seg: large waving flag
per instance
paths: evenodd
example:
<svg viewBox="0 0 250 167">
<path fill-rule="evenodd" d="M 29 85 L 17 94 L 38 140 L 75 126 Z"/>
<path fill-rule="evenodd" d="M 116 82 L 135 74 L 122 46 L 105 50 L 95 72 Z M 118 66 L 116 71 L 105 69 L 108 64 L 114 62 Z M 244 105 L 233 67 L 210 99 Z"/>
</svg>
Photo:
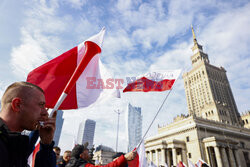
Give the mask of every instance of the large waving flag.
<svg viewBox="0 0 250 167">
<path fill-rule="evenodd" d="M 98 53 L 100 53 L 104 35 L 106 30 L 103 28 L 99 33 L 91 37 L 82 43 L 59 56 L 44 64 L 30 72 L 27 78 L 27 82 L 29 82 L 39 86 L 43 89 L 45 93 L 46 103 L 46 107 L 50 108 L 54 108 L 59 98 L 61 98 L 61 95 L 65 95 L 62 104 L 59 104 L 59 109 L 76 109 L 82 107 L 86 107 L 90 105 L 96 101 L 100 95 L 103 89 L 88 89 L 87 80 L 88 78 L 97 79 L 101 78 L 101 75 L 99 67 L 99 57 Z"/>
<path fill-rule="evenodd" d="M 150 72 L 138 77 L 137 78 L 136 80 L 128 84 L 127 87 L 122 91 L 125 92 L 142 92 L 157 91 L 161 91 L 170 90 L 178 77 L 181 71 L 182 70 L 169 70 L 171 71 L 157 72 Z"/>
</svg>

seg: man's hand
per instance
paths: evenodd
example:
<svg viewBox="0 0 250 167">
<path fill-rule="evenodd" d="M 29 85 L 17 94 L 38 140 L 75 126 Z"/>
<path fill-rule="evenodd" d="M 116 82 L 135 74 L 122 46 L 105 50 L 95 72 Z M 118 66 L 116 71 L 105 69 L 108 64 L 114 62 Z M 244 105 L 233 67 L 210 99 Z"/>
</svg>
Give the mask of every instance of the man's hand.
<svg viewBox="0 0 250 167">
<path fill-rule="evenodd" d="M 132 160 L 136 157 L 137 153 L 136 151 L 132 151 L 128 153 L 124 155 L 124 156 L 127 161 L 131 161 Z"/>
<path fill-rule="evenodd" d="M 52 114 L 54 115 L 50 118 L 48 117 L 44 122 L 44 126 L 40 126 L 39 131 L 40 136 L 41 140 L 41 143 L 49 145 L 50 143 L 51 145 L 54 135 L 56 123 L 56 119 L 57 111 L 56 111 Z"/>
</svg>

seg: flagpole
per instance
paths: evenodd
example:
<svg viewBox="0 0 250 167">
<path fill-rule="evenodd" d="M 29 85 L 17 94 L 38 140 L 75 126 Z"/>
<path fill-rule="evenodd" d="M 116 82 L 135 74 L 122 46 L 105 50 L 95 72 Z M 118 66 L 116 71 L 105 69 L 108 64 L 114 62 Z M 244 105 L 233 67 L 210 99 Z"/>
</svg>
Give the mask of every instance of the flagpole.
<svg viewBox="0 0 250 167">
<path fill-rule="evenodd" d="M 174 84 L 171 89 L 169 91 L 162 103 L 154 117 L 152 121 L 144 135 L 140 141 L 138 145 L 135 150 L 137 150 L 140 146 L 145 137 L 152 125 L 156 118 L 163 106 L 168 97 L 172 91 L 174 86 Z M 179 77 L 179 74 L 175 81 L 175 83 L 176 83 Z"/>
<path fill-rule="evenodd" d="M 84 55 L 80 61 L 78 65 L 72 75 L 64 89 L 62 93 L 55 106 L 51 112 L 49 116 L 50 117 L 52 117 L 53 113 L 58 110 L 58 109 L 67 96 L 70 92 L 78 79 L 88 64 L 91 60 L 96 54 L 101 53 L 101 48 L 95 43 L 91 41 L 85 41 L 84 43 L 85 47 L 85 51 Z"/>
<path fill-rule="evenodd" d="M 163 106 L 168 97 L 172 90 L 171 88 L 170 90 L 166 96 L 163 102 L 159 108 L 153 119 L 150 124 L 147 130 L 142 138 L 139 143 L 137 147 L 136 146 L 136 150 L 139 148 L 146 135 L 154 122 L 156 118 Z"/>
</svg>

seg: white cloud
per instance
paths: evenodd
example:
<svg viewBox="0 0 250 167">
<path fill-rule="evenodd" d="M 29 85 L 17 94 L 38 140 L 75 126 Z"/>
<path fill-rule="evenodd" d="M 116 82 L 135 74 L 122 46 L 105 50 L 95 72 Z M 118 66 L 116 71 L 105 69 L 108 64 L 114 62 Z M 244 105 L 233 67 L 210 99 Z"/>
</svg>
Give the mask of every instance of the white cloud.
<svg viewBox="0 0 250 167">
<path fill-rule="evenodd" d="M 247 27 L 250 27 L 250 19 L 246 16 L 250 15 L 250 3 L 244 6 L 236 8 L 229 11 L 224 12 L 220 14 L 208 23 L 206 27 L 200 34 L 201 40 L 197 39 L 200 43 L 204 43 L 206 50 L 204 50 L 208 53 L 211 64 L 218 66 L 223 66 L 227 71 L 227 73 L 231 87 L 235 96 L 236 103 L 240 112 L 247 111 L 250 107 L 242 97 L 246 97 L 250 94 L 248 85 L 249 79 L 248 77 L 250 69 L 250 59 L 249 54 L 250 50 L 249 46 L 250 38 L 249 39 L 250 33 Z"/>
<path fill-rule="evenodd" d="M 32 70 L 41 63 L 48 61 L 48 59 L 46 55 L 44 53 L 38 42 L 33 39 L 29 33 L 24 30 L 23 30 L 22 34 L 24 39 L 23 44 L 16 48 L 13 48 L 11 55 L 12 55 L 11 63 L 13 71 L 17 76 L 22 76 L 20 77 L 27 76 L 27 73 Z"/>
<path fill-rule="evenodd" d="M 94 6 L 89 5 L 86 0 L 66 0 L 62 1 L 54 0 L 42 1 L 26 1 L 27 5 L 26 15 L 22 17 L 25 20 L 20 28 L 21 33 L 20 44 L 12 48 L 11 55 L 11 67 L 18 77 L 24 79 L 30 70 L 76 45 L 100 30 L 102 26 L 106 26 L 107 31 L 104 41 L 104 46 L 101 59 L 109 70 L 118 77 L 125 79 L 125 77 L 134 77 L 149 71 L 181 68 L 190 69 L 191 65 L 190 59 L 192 42 L 190 26 L 193 22 L 197 36 L 198 42 L 203 45 L 210 58 L 211 64 L 225 66 L 240 112 L 250 108 L 247 100 L 250 94 L 249 81 L 249 44 L 250 40 L 249 27 L 249 4 L 244 5 L 244 1 L 220 1 L 212 0 L 198 1 L 174 0 L 170 1 L 158 0 L 145 2 L 140 0 L 127 1 L 123 0 L 113 1 L 105 8 L 103 2 Z M 112 111 L 118 107 L 108 100 L 83 110 L 65 112 L 65 120 L 60 145 L 64 149 L 70 149 L 80 121 L 84 118 L 97 120 L 95 140 L 95 144 L 103 144 L 115 148 L 116 130 L 116 123 L 117 115 Z M 166 95 L 166 91 L 161 93 L 128 93 L 122 94 L 122 103 L 119 108 L 125 110 L 128 101 L 137 106 L 142 107 L 143 119 L 143 131 L 145 131 Z M 168 124 L 176 114 L 187 113 L 186 103 L 183 82 L 180 77 L 148 135 L 156 134 L 157 124 Z M 126 151 L 126 142 L 124 116 L 122 113 L 119 140 L 121 151 Z"/>
<path fill-rule="evenodd" d="M 87 2 L 87 0 L 64 0 L 61 2 L 67 3 L 65 4 L 70 4 L 72 8 L 79 9 L 81 9 Z"/>
</svg>

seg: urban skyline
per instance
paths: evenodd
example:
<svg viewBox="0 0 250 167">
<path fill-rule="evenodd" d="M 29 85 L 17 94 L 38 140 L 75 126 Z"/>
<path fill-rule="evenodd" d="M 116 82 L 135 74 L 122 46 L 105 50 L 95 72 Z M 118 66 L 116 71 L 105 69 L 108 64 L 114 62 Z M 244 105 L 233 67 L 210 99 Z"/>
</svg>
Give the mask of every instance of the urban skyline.
<svg viewBox="0 0 250 167">
<path fill-rule="evenodd" d="M 209 0 L 199 1 L 187 0 L 125 1 L 121 0 L 115 1 L 99 1 L 93 0 L 89 1 L 77 0 L 61 1 L 57 0 L 35 1 L 1 0 L 0 5 L 0 20 L 1 24 L 0 31 L 0 52 L 1 62 L 0 78 L 0 97 L 7 86 L 16 81 L 25 81 L 29 72 L 35 68 L 70 49 L 100 31 L 102 27 L 106 26 L 106 33 L 104 37 L 102 52 L 100 58 L 107 70 L 116 78 L 135 77 L 150 71 L 169 70 L 182 68 L 185 73 L 192 68 L 190 60 L 192 54 L 193 38 L 189 25 L 193 25 L 199 44 L 203 46 L 204 53 L 209 53 L 210 63 L 218 67 L 223 66 L 227 71 L 227 75 L 239 113 L 244 113 L 250 109 L 250 93 L 249 82 L 250 60 L 249 53 L 250 33 L 249 29 L 250 25 L 250 2 L 243 0 L 219 0 L 213 1 Z M 146 93 L 121 93 L 122 103 L 114 107 L 114 100 L 107 97 L 105 101 L 97 103 L 90 107 L 77 110 L 63 111 L 64 123 L 59 144 L 63 151 L 71 149 L 73 139 L 83 118 L 88 118 L 97 121 L 94 143 L 98 145 L 103 144 L 115 149 L 117 121 L 112 121 L 117 119 L 116 109 L 126 110 L 128 102 L 135 106 L 141 106 L 143 113 L 143 121 L 142 132 L 144 133 L 167 93 L 165 92 Z M 176 115 L 188 114 L 188 105 L 186 101 L 183 78 L 179 77 L 169 97 L 155 121 L 146 138 L 156 134 L 158 125 L 169 124 Z M 119 143 L 127 143 L 127 138 L 124 134 L 126 130 L 124 118 L 125 114 L 121 114 L 120 130 L 119 137 Z M 118 150 L 127 151 L 127 146 L 120 144 Z"/>
</svg>

